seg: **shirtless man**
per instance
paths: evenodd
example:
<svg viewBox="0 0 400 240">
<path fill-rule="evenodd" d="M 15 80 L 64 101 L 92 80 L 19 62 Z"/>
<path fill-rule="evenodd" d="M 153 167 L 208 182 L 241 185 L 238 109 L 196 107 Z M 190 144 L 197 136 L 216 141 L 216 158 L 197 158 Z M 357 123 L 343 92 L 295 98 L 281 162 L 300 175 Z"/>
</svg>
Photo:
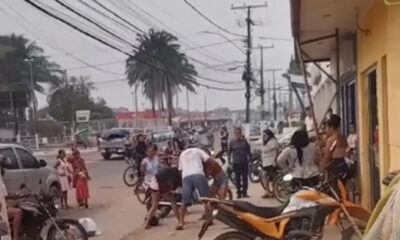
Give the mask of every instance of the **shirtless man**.
<svg viewBox="0 0 400 240">
<path fill-rule="evenodd" d="M 225 199 L 228 192 L 228 179 L 224 171 L 220 165 L 214 158 L 210 158 L 207 162 L 204 163 L 204 169 L 205 173 L 208 178 L 212 178 L 214 180 L 210 188 L 210 196 L 212 197 L 217 196 L 221 199 Z"/>
<path fill-rule="evenodd" d="M 322 169 L 326 169 L 328 173 L 329 178 L 336 177 L 340 179 L 343 173 L 347 171 L 347 166 L 345 161 L 345 157 L 347 153 L 347 141 L 345 137 L 341 134 L 340 130 L 340 126 L 341 118 L 337 115 L 333 114 L 330 118 L 326 123 L 327 142 L 326 142 L 322 164 Z M 337 189 L 336 182 L 334 180 L 333 187 Z"/>
</svg>

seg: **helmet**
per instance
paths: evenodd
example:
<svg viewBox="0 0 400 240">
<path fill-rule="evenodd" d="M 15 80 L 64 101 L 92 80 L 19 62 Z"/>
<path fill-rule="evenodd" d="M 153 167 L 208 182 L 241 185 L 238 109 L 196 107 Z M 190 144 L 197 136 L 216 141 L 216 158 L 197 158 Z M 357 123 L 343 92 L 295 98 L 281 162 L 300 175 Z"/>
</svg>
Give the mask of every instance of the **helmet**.
<svg viewBox="0 0 400 240">
<path fill-rule="evenodd" d="M 86 231 L 88 236 L 91 237 L 96 236 L 101 234 L 99 230 L 97 229 L 97 225 L 94 221 L 93 219 L 89 218 L 82 218 L 78 220 L 80 221 L 79 222 L 83 227 Z"/>
</svg>

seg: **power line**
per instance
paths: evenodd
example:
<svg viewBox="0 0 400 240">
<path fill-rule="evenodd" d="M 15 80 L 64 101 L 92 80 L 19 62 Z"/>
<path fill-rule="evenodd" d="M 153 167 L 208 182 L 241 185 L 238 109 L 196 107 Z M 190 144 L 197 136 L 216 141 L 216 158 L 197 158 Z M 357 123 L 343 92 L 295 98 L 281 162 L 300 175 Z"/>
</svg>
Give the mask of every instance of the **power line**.
<svg viewBox="0 0 400 240">
<path fill-rule="evenodd" d="M 166 73 L 171 75 L 173 76 L 176 74 L 173 74 L 167 70 L 158 67 L 139 58 L 115 46 L 84 30 L 67 21 L 60 17 L 52 13 L 40 6 L 35 3 L 31 0 L 25 0 L 25 3 L 26 2 L 35 8 L 49 16 L 63 23 L 77 31 L 103 44 L 104 45 L 135 59 L 140 62 L 148 66 L 156 69 L 162 72 L 166 72 Z M 241 89 L 230 89 L 215 87 L 200 83 L 196 82 L 192 82 L 195 84 L 217 90 L 230 91 L 238 91 Z M 202 79 L 210 81 L 211 79 L 203 77 L 199 75 L 195 77 Z M 211 80 L 214 81 L 216 80 Z"/>
<path fill-rule="evenodd" d="M 97 23 L 93 20 L 76 11 L 76 10 L 62 2 L 61 2 L 58 0 L 55 1 L 60 4 L 64 7 L 71 11 L 77 15 L 81 17 L 98 27 L 102 30 L 107 32 L 109 34 L 128 44 L 132 47 L 137 49 L 139 48 L 131 44 L 127 41 L 126 40 L 119 37 L 115 34 L 105 29 L 104 27 Z M 97 1 L 95 0 L 91 0 L 93 1 L 97 4 L 99 5 L 103 8 L 119 18 L 120 19 L 127 21 L 114 12 L 110 10 L 106 7 Z M 193 50 L 198 48 L 202 48 L 207 47 L 205 46 L 203 47 L 196 47 L 192 48 Z M 214 82 L 218 83 L 222 83 L 222 81 L 215 80 Z M 200 61 L 195 61 L 204 65 L 206 65 L 204 63 Z M 140 8 L 143 11 L 151 16 L 149 13 L 144 10 Z M 216 69 L 217 71 L 221 71 L 225 72 L 226 71 Z M 213 59 L 220 61 L 220 60 L 213 57 Z M 210 80 L 210 78 L 207 78 L 207 80 Z M 86 5 L 88 4 L 83 3 Z M 229 82 L 224 82 L 227 83 Z M 78 0 L 80 1 L 82 0 Z"/>
<path fill-rule="evenodd" d="M 111 17 L 106 14 L 105 14 L 89 4 L 82 0 L 78 0 L 79 2 L 85 6 L 98 14 L 99 14 L 115 23 L 132 32 L 136 34 L 140 32 L 144 32 L 142 30 L 138 28 L 134 25 L 128 22 L 129 25 L 127 25 L 118 21 Z M 99 3 L 98 3 L 101 7 L 104 6 Z M 111 14 L 113 14 L 112 11 Z"/>
<path fill-rule="evenodd" d="M 227 33 L 235 36 L 246 37 L 246 35 L 235 33 L 228 30 L 224 28 L 217 24 L 205 15 L 192 4 L 187 0 L 184 0 L 186 4 L 192 8 L 195 12 L 206 20 L 213 25 L 219 29 Z"/>
<path fill-rule="evenodd" d="M 175 33 L 178 37 L 179 35 L 181 36 L 189 42 L 193 43 L 190 39 L 186 37 L 182 34 L 180 34 L 172 28 L 171 28 L 162 21 L 141 7 L 130 0 L 127 1 L 134 6 L 146 15 L 151 19 L 165 27 L 165 28 L 171 32 Z M 224 62 L 221 57 L 215 54 L 205 50 L 202 52 L 198 51 L 201 53 L 205 56 L 219 62 Z M 190 44 L 188 44 L 186 45 L 190 46 Z"/>
<path fill-rule="evenodd" d="M 171 31 L 171 32 L 175 33 L 179 36 L 180 34 L 173 29 L 167 26 L 165 23 L 149 13 L 149 12 L 132 2 L 129 2 L 145 14 L 156 22 L 160 24 Z M 123 12 L 127 10 L 134 15 L 136 15 L 134 17 L 146 25 L 152 26 L 153 24 L 147 20 L 138 13 L 133 9 L 126 3 L 122 2 L 119 3 L 123 3 L 125 7 L 122 8 Z M 219 62 L 224 62 L 219 57 L 213 56 L 216 55 L 212 53 L 208 53 L 209 51 L 204 50 L 204 52 L 198 52 L 205 56 L 209 58 Z M 111 2 L 114 6 L 120 9 L 121 9 L 119 6 L 112 2 Z M 183 35 L 181 35 L 181 36 L 189 41 L 191 40 L 187 38 Z M 109 11 L 112 11 L 105 7 L 103 4 L 103 8 Z M 120 18 L 121 18 L 118 14 L 114 13 L 114 14 Z M 190 46 L 190 43 L 186 45 Z M 196 45 L 197 44 L 193 45 L 196 46 Z"/>
<path fill-rule="evenodd" d="M 57 44 L 52 45 L 54 44 L 48 42 L 42 38 L 33 31 L 30 27 L 26 27 L 25 24 L 26 24 L 34 28 L 35 26 L 32 25 L 24 16 L 20 14 L 10 5 L 5 1 L 3 1 L 6 6 L 15 14 L 21 19 L 21 22 L 18 18 L 14 18 L 21 24 L 22 27 L 49 47 L 60 53 L 64 52 L 63 56 L 64 55 L 73 59 L 83 64 L 88 68 L 92 68 L 99 71 L 103 72 L 107 74 L 119 75 L 120 76 L 124 74 L 106 70 L 99 68 L 95 65 L 89 63 L 73 54 Z M 8 14 L 12 19 L 14 17 Z M 7 14 L 7 12 L 3 11 Z"/>
<path fill-rule="evenodd" d="M 97 27 L 108 34 L 120 41 L 126 44 L 131 47 L 138 49 L 138 47 L 132 44 L 128 41 L 114 33 L 109 30 L 105 27 L 93 20 L 81 13 L 71 7 L 63 2 L 59 0 L 55 0 L 55 2 L 56 2 L 62 6 L 76 15 L 84 19 Z"/>
<path fill-rule="evenodd" d="M 232 88 L 226 89 L 228 88 L 222 88 L 208 85 L 200 83 L 198 83 L 199 86 L 204 87 L 208 89 L 218 90 L 223 91 L 242 91 L 246 89 L 244 88 Z M 92 83 L 98 85 L 105 84 L 120 82 L 123 82 L 129 80 L 126 78 L 122 78 L 120 79 L 114 79 L 101 81 L 97 82 L 94 82 Z"/>
<path fill-rule="evenodd" d="M 124 63 L 126 61 L 124 60 L 120 61 L 116 61 L 104 63 L 94 65 L 92 65 L 97 67 L 99 66 L 103 66 L 112 65 L 120 63 Z M 66 70 L 70 71 L 71 70 L 78 70 L 93 67 L 91 66 L 76 66 L 78 67 L 73 67 L 65 69 Z"/>
<path fill-rule="evenodd" d="M 98 5 L 103 9 L 110 13 L 116 17 L 130 26 L 134 28 L 140 32 L 142 33 L 146 33 L 143 30 L 131 23 L 125 19 L 119 16 L 118 14 L 106 7 L 102 4 L 96 0 L 91 0 L 94 2 Z M 80 0 L 78 1 L 82 2 L 84 1 Z"/>
</svg>

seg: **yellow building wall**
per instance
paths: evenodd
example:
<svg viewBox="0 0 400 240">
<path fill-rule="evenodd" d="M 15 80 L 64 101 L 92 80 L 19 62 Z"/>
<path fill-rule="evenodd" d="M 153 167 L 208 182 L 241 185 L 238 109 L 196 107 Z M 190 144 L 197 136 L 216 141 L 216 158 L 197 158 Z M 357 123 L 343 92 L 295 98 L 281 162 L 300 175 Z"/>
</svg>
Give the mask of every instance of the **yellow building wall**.
<svg viewBox="0 0 400 240">
<path fill-rule="evenodd" d="M 360 26 L 364 29 L 368 29 L 370 33 L 366 34 L 359 31 L 357 34 L 357 60 L 358 82 L 358 114 L 360 145 L 360 164 L 362 180 L 362 202 L 364 206 L 371 208 L 371 188 L 373 185 L 371 181 L 369 159 L 370 152 L 369 139 L 371 135 L 369 123 L 369 99 L 367 75 L 369 71 L 375 69 L 377 74 L 378 108 L 379 130 L 379 148 L 380 174 L 381 180 L 387 174 L 389 170 L 400 169 L 400 57 L 400 6 L 393 6 L 389 7 L 384 4 L 383 0 L 375 0 L 372 5 L 360 21 Z"/>
</svg>

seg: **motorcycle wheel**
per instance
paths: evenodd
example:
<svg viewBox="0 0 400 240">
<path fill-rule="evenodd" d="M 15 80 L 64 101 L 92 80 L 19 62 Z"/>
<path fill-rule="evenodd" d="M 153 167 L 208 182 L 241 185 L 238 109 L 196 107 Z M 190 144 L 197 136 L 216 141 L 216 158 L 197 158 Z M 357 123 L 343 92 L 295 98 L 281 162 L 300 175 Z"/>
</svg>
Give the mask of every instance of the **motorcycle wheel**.
<svg viewBox="0 0 400 240">
<path fill-rule="evenodd" d="M 123 176 L 123 180 L 125 184 L 129 187 L 133 187 L 137 184 L 138 180 L 138 176 L 137 171 L 134 167 L 130 166 L 124 170 Z"/>
<path fill-rule="evenodd" d="M 63 219 L 58 222 L 59 227 L 62 231 L 61 233 L 56 226 L 52 225 L 49 230 L 47 236 L 47 240 L 88 240 L 88 237 L 86 231 L 82 225 L 78 222 L 74 220 Z"/>
<path fill-rule="evenodd" d="M 271 180 L 270 182 L 268 175 L 267 177 L 267 173 L 263 171 L 261 175 L 261 177 L 260 181 L 261 185 L 266 192 L 266 194 L 272 196 L 273 194 L 273 187 L 271 187 Z"/>
<path fill-rule="evenodd" d="M 257 163 L 258 164 L 254 164 L 251 169 L 249 176 L 251 182 L 254 183 L 259 183 L 261 179 L 262 170 L 260 165 Z"/>
<path fill-rule="evenodd" d="M 252 240 L 249 237 L 239 232 L 235 231 L 229 231 L 231 232 L 226 232 L 221 234 L 217 236 L 214 240 Z"/>
<path fill-rule="evenodd" d="M 172 207 L 170 206 L 160 206 L 158 210 L 159 212 L 159 216 L 160 218 L 164 218 L 168 216 L 172 209 Z"/>
<path fill-rule="evenodd" d="M 290 183 L 285 182 L 283 179 L 283 175 L 279 175 L 274 179 L 273 186 L 273 195 L 279 202 L 283 203 L 287 201 L 290 197 Z"/>
<path fill-rule="evenodd" d="M 256 183 L 260 182 L 262 173 L 261 160 L 257 156 L 253 154 L 255 158 L 252 161 L 250 165 L 250 169 L 249 178 L 252 183 Z"/>
</svg>

